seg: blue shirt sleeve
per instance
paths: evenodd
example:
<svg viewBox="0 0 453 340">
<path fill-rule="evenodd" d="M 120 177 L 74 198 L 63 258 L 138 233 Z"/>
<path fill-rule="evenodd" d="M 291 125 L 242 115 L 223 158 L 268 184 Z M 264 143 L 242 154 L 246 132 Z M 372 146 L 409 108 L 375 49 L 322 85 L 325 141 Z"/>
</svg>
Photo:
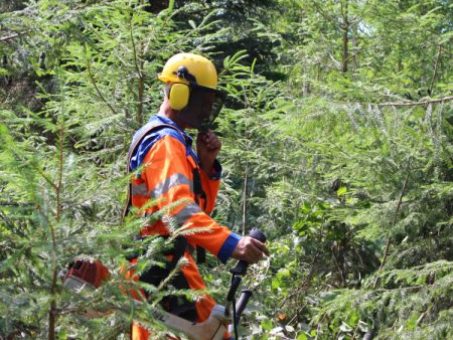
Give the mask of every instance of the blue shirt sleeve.
<svg viewBox="0 0 453 340">
<path fill-rule="evenodd" d="M 232 232 L 225 241 L 217 256 L 222 263 L 226 263 L 229 258 L 230 258 L 238 243 L 241 238 L 242 237 L 237 234 L 233 232 Z"/>
</svg>

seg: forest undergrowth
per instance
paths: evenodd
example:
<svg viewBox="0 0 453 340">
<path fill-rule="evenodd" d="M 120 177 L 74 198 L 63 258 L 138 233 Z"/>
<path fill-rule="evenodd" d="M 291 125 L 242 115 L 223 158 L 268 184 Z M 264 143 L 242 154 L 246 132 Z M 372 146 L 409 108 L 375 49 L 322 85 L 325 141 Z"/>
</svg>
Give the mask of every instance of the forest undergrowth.
<svg viewBox="0 0 453 340">
<path fill-rule="evenodd" d="M 218 68 L 221 88 L 229 95 L 215 126 L 222 141 L 223 182 L 213 217 L 242 235 L 257 226 L 267 234 L 272 256 L 252 269 L 247 281 L 256 292 L 241 325 L 239 333 L 252 339 L 446 339 L 453 337 L 453 93 L 453 5 L 444 0 L 402 1 L 298 1 L 292 0 L 240 1 L 13 0 L 0 3 L 0 338 L 72 338 L 126 339 L 131 319 L 164 330 L 147 316 L 150 306 L 134 306 L 119 287 L 130 285 L 116 269 L 126 265 L 127 248 L 137 246 L 132 240 L 138 229 L 161 215 L 120 222 L 127 184 L 125 160 L 132 133 L 158 111 L 163 95 L 157 76 L 167 58 L 180 51 L 190 51 L 210 56 Z M 112 279 L 98 290 L 77 296 L 64 289 L 59 275 L 78 254 L 98 258 L 112 269 Z M 202 271 L 212 294 L 222 303 L 230 280 L 227 267 L 210 256 Z M 166 243 L 155 239 L 143 244 L 146 254 L 138 265 L 139 272 L 162 260 L 159 254 Z M 163 291 L 147 285 L 155 305 L 164 295 Z M 87 310 L 94 307 L 98 313 L 88 316 Z M 194 299 L 197 294 L 181 292 Z"/>
</svg>

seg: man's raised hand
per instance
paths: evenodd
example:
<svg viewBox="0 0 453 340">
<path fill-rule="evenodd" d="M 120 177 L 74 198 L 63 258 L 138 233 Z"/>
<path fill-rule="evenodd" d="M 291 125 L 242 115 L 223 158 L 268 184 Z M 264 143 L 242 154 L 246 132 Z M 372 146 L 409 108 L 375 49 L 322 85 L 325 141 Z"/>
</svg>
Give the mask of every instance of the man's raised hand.
<svg viewBox="0 0 453 340">
<path fill-rule="evenodd" d="M 232 254 L 232 257 L 238 260 L 242 260 L 250 264 L 255 263 L 263 259 L 264 255 L 269 256 L 269 251 L 265 245 L 265 244 L 258 240 L 249 236 L 245 236 L 241 238 Z"/>
<path fill-rule="evenodd" d="M 209 174 L 211 173 L 217 155 L 221 148 L 221 144 L 220 140 L 212 130 L 208 130 L 207 132 L 199 133 L 196 140 L 197 152 L 200 160 L 201 166 L 206 173 Z"/>
</svg>

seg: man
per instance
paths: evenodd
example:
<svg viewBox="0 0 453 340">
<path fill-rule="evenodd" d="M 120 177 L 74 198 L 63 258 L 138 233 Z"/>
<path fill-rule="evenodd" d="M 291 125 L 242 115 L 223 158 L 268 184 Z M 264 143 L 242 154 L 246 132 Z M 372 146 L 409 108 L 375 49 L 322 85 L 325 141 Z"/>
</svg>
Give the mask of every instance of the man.
<svg viewBox="0 0 453 340">
<path fill-rule="evenodd" d="M 135 134 L 129 154 L 129 170 L 134 173 L 130 188 L 130 204 L 146 215 L 159 211 L 166 211 L 166 216 L 152 225 L 147 226 L 140 231 L 141 238 L 153 235 L 168 236 L 174 226 L 185 229 L 196 228 L 197 232 L 186 234 L 181 244 L 172 253 L 168 254 L 169 265 L 165 269 L 154 267 L 141 275 L 140 280 L 154 284 L 159 284 L 175 265 L 179 256 L 185 256 L 187 264 L 182 266 L 180 274 L 172 283 L 178 289 L 188 288 L 196 290 L 204 290 L 205 286 L 191 252 L 195 247 L 205 249 L 217 257 L 224 263 L 231 257 L 251 263 L 259 261 L 268 251 L 262 242 L 247 236 L 241 237 L 218 223 L 209 216 L 214 207 L 220 181 L 221 167 L 216 158 L 221 148 L 221 142 L 212 130 L 206 129 L 220 107 L 216 104 L 221 94 L 216 90 L 218 79 L 216 69 L 211 61 L 201 56 L 188 53 L 181 53 L 174 56 L 167 61 L 159 78 L 165 85 L 165 96 L 158 115 L 152 117 L 149 122 Z M 195 322 L 201 322 L 207 319 L 216 302 L 211 296 L 204 295 L 192 303 L 171 296 L 164 299 L 162 305 L 169 312 Z M 138 324 L 132 326 L 132 339 L 148 339 L 149 333 Z M 196 141 L 196 153 L 192 148 L 192 140 L 184 131 L 194 128 L 199 130 Z M 157 203 L 149 207 L 150 198 Z"/>
</svg>

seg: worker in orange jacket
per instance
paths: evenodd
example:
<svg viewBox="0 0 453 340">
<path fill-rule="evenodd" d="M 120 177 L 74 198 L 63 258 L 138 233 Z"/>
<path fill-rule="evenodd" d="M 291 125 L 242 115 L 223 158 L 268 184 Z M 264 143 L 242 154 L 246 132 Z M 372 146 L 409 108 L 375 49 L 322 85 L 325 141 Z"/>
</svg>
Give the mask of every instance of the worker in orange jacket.
<svg viewBox="0 0 453 340">
<path fill-rule="evenodd" d="M 158 78 L 165 83 L 165 96 L 158 114 L 152 117 L 148 123 L 135 133 L 129 153 L 128 161 L 129 170 L 134 173 L 130 186 L 130 205 L 146 215 L 159 211 L 165 211 L 166 215 L 154 224 L 145 227 L 139 232 L 142 238 L 151 235 L 161 235 L 165 237 L 169 235 L 169 221 L 181 228 L 207 228 L 205 230 L 187 234 L 182 241 L 183 249 L 178 256 L 176 251 L 167 258 L 173 265 L 166 268 L 154 267 L 140 276 L 140 280 L 157 285 L 166 277 L 179 257 L 183 256 L 187 261 L 171 284 L 180 289 L 204 290 L 205 286 L 193 256 L 193 249 L 204 249 L 216 256 L 224 263 L 231 257 L 251 263 L 259 261 L 268 251 L 263 243 L 251 237 L 237 235 L 215 221 L 210 215 L 214 208 L 220 181 L 221 167 L 216 158 L 221 148 L 221 142 L 214 132 L 205 128 L 219 110 L 220 91 L 216 90 L 218 80 L 215 67 L 211 61 L 199 55 L 188 53 L 180 53 L 169 59 Z M 194 302 L 171 296 L 164 298 L 161 304 L 169 312 L 194 322 L 201 322 L 207 319 L 216 302 L 210 295 L 203 295 Z M 149 339 L 149 331 L 135 322 L 132 327 L 132 339 Z M 193 149 L 191 137 L 184 131 L 191 128 L 199 129 L 196 141 L 196 153 Z M 147 207 L 150 200 L 157 203 Z M 183 203 L 174 205 L 178 201 Z"/>
</svg>

